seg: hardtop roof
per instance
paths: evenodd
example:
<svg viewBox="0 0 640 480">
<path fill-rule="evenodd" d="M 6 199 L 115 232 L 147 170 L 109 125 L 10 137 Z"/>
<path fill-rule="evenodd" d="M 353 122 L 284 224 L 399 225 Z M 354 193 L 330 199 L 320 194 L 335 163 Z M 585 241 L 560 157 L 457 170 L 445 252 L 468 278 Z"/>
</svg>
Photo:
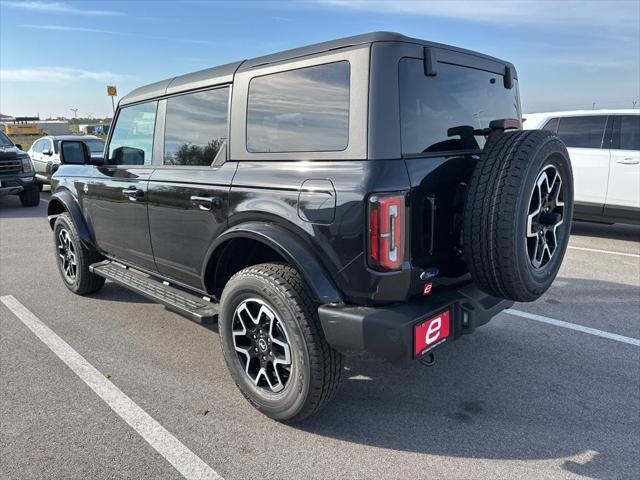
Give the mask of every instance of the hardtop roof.
<svg viewBox="0 0 640 480">
<path fill-rule="evenodd" d="M 170 78 L 140 87 L 125 95 L 120 101 L 121 106 L 171 94 L 232 82 L 235 73 L 249 70 L 257 67 L 330 51 L 348 47 L 367 46 L 374 42 L 401 42 L 418 44 L 451 50 L 484 58 L 511 65 L 503 60 L 476 52 L 439 43 L 431 42 L 406 36 L 399 33 L 379 31 L 342 38 L 296 48 L 254 58 L 230 63 Z"/>
</svg>

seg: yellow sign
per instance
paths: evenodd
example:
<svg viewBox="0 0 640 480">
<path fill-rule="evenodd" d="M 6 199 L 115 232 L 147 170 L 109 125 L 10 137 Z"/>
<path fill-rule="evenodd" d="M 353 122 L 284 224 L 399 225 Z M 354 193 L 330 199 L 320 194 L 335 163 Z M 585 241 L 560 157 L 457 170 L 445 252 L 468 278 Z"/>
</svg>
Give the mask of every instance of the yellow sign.
<svg viewBox="0 0 640 480">
<path fill-rule="evenodd" d="M 117 96 L 117 91 L 116 86 L 107 86 L 107 90 L 108 96 Z"/>
</svg>

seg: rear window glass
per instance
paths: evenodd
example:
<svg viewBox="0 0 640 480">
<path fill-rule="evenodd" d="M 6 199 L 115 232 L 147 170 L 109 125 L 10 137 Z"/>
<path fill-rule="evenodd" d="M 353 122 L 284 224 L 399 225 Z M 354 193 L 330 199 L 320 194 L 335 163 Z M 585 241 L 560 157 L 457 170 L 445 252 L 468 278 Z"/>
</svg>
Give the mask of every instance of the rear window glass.
<svg viewBox="0 0 640 480">
<path fill-rule="evenodd" d="M 580 148 L 593 148 L 597 149 L 601 148 L 604 134 L 607 116 L 587 116 L 565 117 L 561 118 L 557 132 L 558 136 L 563 140 L 567 147 Z"/>
<path fill-rule="evenodd" d="M 252 152 L 263 152 L 336 151 L 344 150 L 348 144 L 349 88 L 350 73 L 349 62 L 343 61 L 267 75 L 252 79 L 249 88 L 247 118 L 247 151 Z"/>
<path fill-rule="evenodd" d="M 616 147 L 623 150 L 640 150 L 640 115 L 624 115 L 616 117 L 616 123 L 620 126 L 615 129 L 619 132 L 619 139 L 616 143 Z"/>
<path fill-rule="evenodd" d="M 227 138 L 227 126 L 229 87 L 193 93 L 170 98 L 167 101 L 166 123 L 165 132 L 164 165 L 207 166 L 212 164 Z"/>
<path fill-rule="evenodd" d="M 473 136 L 473 129 L 487 128 L 492 120 L 511 118 L 520 119 L 520 113 L 516 80 L 512 89 L 505 89 L 502 75 L 466 67 L 439 63 L 436 76 L 425 76 L 422 59 L 403 58 L 399 64 L 402 151 L 404 155 L 414 155 L 450 151 L 477 150 L 484 145 L 484 136 Z"/>
</svg>

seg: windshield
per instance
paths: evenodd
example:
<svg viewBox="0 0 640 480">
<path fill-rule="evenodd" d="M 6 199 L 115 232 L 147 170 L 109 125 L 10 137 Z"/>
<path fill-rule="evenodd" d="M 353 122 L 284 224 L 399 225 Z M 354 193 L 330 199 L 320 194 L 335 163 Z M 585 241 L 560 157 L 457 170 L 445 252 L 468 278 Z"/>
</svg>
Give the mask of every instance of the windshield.
<svg viewBox="0 0 640 480">
<path fill-rule="evenodd" d="M 5 134 L 1 131 L 0 132 L 0 146 L 6 147 L 10 147 L 14 146 L 13 144 Z"/>
<path fill-rule="evenodd" d="M 517 84 L 516 79 L 512 89 L 505 88 L 502 75 L 462 66 L 439 63 L 436 76 L 425 76 L 423 60 L 411 58 L 403 58 L 399 64 L 402 153 L 406 155 L 413 155 L 438 152 L 478 150 L 484 145 L 485 138 L 481 135 L 473 135 L 473 129 L 487 128 L 492 120 L 511 118 L 520 119 L 520 113 Z"/>
<path fill-rule="evenodd" d="M 98 139 L 86 139 L 88 140 L 83 140 L 86 145 L 88 146 L 91 153 L 103 153 L 104 149 L 104 143 L 102 140 Z"/>
</svg>

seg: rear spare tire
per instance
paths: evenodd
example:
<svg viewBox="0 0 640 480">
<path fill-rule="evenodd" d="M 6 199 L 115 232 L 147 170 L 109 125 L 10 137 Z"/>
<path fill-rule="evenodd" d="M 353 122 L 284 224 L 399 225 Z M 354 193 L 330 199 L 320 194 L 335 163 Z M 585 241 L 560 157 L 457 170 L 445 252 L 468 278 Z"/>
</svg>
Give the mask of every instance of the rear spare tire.
<svg viewBox="0 0 640 480">
<path fill-rule="evenodd" d="M 463 221 L 464 258 L 474 280 L 482 290 L 489 294 L 515 301 L 533 301 L 540 297 L 549 287 L 557 275 L 567 247 L 573 210 L 573 177 L 568 153 L 564 144 L 554 133 L 539 130 L 507 132 L 487 143 L 469 182 Z"/>
</svg>

